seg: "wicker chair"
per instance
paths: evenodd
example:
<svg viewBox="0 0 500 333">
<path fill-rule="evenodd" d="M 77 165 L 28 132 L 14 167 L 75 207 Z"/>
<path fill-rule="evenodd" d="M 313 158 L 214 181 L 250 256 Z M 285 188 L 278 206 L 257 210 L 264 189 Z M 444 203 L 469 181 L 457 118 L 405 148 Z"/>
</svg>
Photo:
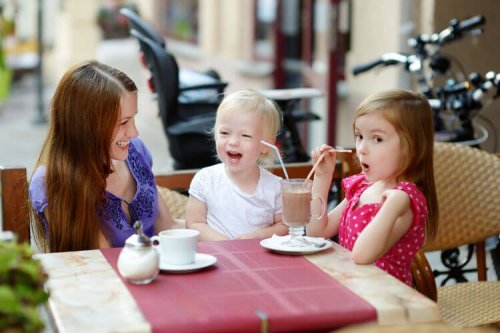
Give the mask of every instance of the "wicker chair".
<svg viewBox="0 0 500 333">
<path fill-rule="evenodd" d="M 335 331 L 335 333 L 499 333 L 495 328 L 487 327 L 461 327 L 453 326 L 444 322 L 438 321 L 439 322 L 423 323 L 410 323 L 398 325 L 381 325 L 377 323 L 357 324 L 344 327 Z"/>
<path fill-rule="evenodd" d="M 476 326 L 496 323 L 500 322 L 500 281 L 486 282 L 486 266 L 484 242 L 487 238 L 500 235 L 500 160 L 497 156 L 481 150 L 461 145 L 448 143 L 436 143 L 434 151 L 435 164 L 434 169 L 440 214 L 439 219 L 439 228 L 436 238 L 424 247 L 423 251 L 449 250 L 467 244 L 475 244 L 477 265 L 478 281 L 461 283 L 437 288 L 437 299 L 443 320 L 458 326 Z M 417 289 L 432 299 L 436 300 L 434 275 L 430 273 L 429 263 L 421 251 L 413 261 L 412 269 Z"/>
<path fill-rule="evenodd" d="M 335 333 L 499 333 L 496 329 L 488 327 L 470 327 L 466 328 L 453 326 L 443 322 L 432 322 L 430 323 L 409 323 L 401 325 L 380 325 L 376 323 L 357 324 L 336 330 Z"/>
</svg>

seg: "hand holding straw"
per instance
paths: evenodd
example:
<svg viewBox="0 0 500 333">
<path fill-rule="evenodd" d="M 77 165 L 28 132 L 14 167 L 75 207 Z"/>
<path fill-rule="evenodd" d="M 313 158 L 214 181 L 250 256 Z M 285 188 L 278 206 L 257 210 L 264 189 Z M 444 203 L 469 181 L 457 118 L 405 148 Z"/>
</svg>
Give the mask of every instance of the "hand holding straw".
<svg viewBox="0 0 500 333">
<path fill-rule="evenodd" d="M 260 141 L 260 142 L 265 145 L 273 149 L 275 152 L 279 161 L 283 171 L 286 178 L 287 179 L 289 179 L 289 177 L 283 162 L 281 156 L 281 155 L 277 147 L 263 140 Z"/>
<path fill-rule="evenodd" d="M 304 183 L 311 178 L 317 167 L 325 155 L 326 153 L 335 152 L 352 153 L 352 150 L 339 149 L 337 150 L 335 149 L 331 149 L 322 153 L 321 155 L 313 166 L 311 170 L 304 181 Z"/>
</svg>

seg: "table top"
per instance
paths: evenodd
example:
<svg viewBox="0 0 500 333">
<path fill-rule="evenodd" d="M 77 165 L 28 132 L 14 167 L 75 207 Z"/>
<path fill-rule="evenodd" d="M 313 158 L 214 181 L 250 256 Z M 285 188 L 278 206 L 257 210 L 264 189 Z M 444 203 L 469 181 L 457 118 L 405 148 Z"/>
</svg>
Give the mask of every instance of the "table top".
<svg viewBox="0 0 500 333">
<path fill-rule="evenodd" d="M 219 259 L 216 267 L 197 273 L 178 275 L 174 274 L 162 274 L 150 285 L 137 287 L 126 283 L 113 268 L 113 261 L 120 249 L 99 250 L 45 254 L 37 255 L 49 275 L 48 286 L 51 294 L 49 305 L 55 325 L 60 332 L 114 331 L 127 332 L 153 332 L 152 326 L 141 310 L 144 306 L 137 296 L 141 290 L 136 288 L 151 288 L 142 290 L 151 292 L 165 281 L 173 293 L 186 293 L 187 289 L 181 283 L 196 283 L 198 273 L 198 281 L 226 281 L 232 272 L 228 270 L 228 264 L 245 266 L 254 281 L 265 281 L 251 267 L 260 265 L 249 264 L 244 261 L 271 260 L 274 266 L 279 259 L 284 264 L 294 262 L 295 256 L 287 256 L 272 254 L 259 246 L 258 240 L 209 242 L 199 243 L 199 250 L 214 253 Z M 357 265 L 352 261 L 351 253 L 335 243 L 332 248 L 319 253 L 305 256 L 309 265 L 302 265 L 311 278 L 321 281 L 321 276 L 312 274 L 325 272 L 324 277 L 329 278 L 357 296 L 376 311 L 376 316 L 378 324 L 401 324 L 407 322 L 427 322 L 440 320 L 438 305 L 383 271 L 372 265 Z M 366 306 L 354 305 L 349 312 L 356 316 L 362 309 L 366 310 Z M 268 283 L 276 283 L 276 276 L 270 275 Z M 203 289 L 198 288 L 195 293 L 188 296 L 202 294 Z M 228 248 L 244 254 L 232 255 Z M 168 306 L 168 302 L 158 306 L 161 310 Z M 291 273 L 291 282 L 283 281 L 283 284 L 294 283 Z M 364 316 L 359 321 L 366 321 L 368 317 Z M 179 305 L 179 311 L 187 311 Z M 194 307 L 191 299 L 188 306 Z M 339 310 L 346 304 L 340 303 Z M 241 305 L 246 301 L 241 298 Z M 270 323 L 274 323 L 271 316 Z"/>
</svg>

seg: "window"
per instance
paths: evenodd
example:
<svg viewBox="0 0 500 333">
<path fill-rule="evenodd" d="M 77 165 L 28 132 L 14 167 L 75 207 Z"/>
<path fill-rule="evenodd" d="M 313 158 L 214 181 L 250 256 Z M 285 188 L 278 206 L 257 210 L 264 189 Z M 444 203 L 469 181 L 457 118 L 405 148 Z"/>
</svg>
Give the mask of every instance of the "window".
<svg viewBox="0 0 500 333">
<path fill-rule="evenodd" d="M 199 19 L 198 10 L 199 7 L 198 0 L 170 0 L 166 1 L 161 1 L 158 5 L 158 12 L 160 16 L 157 22 L 160 22 L 160 29 L 163 34 L 175 39 L 185 41 L 196 44 L 198 43 L 198 37 L 199 28 L 198 23 Z"/>
</svg>

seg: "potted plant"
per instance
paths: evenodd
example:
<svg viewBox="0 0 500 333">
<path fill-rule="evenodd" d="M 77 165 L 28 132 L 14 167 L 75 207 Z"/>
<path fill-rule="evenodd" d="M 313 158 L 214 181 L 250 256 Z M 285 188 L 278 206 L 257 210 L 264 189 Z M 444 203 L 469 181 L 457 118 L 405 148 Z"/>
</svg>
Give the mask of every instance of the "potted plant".
<svg viewBox="0 0 500 333">
<path fill-rule="evenodd" d="M 41 332 L 44 327 L 44 323 L 39 314 L 39 307 L 47 302 L 49 294 L 44 290 L 44 284 L 47 279 L 40 262 L 32 257 L 33 252 L 29 244 L 25 243 L 19 244 L 14 241 L 0 241 L 0 332 Z"/>
</svg>

